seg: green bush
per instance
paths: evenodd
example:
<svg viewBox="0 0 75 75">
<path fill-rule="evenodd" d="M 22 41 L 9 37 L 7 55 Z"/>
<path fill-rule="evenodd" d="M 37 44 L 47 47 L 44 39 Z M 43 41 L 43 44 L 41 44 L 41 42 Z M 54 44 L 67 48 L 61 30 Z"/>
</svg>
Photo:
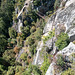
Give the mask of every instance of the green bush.
<svg viewBox="0 0 75 75">
<path fill-rule="evenodd" d="M 22 53 L 20 57 L 20 59 L 24 60 L 22 61 L 27 61 L 27 58 L 28 54 L 26 53 Z"/>
<path fill-rule="evenodd" d="M 25 69 L 27 68 L 20 66 L 9 66 L 8 69 L 7 73 L 4 75 L 24 75 L 21 73 L 25 72 Z"/>
<path fill-rule="evenodd" d="M 69 69 L 65 71 L 60 75 L 75 75 L 75 70 L 74 70 L 70 68 Z"/>
<path fill-rule="evenodd" d="M 49 56 L 45 56 L 44 59 L 44 61 L 40 69 L 42 70 L 43 75 L 45 75 L 46 72 L 50 64 L 48 57 Z"/>
<path fill-rule="evenodd" d="M 13 39 L 9 38 L 8 39 L 8 43 L 11 43 L 11 40 Z"/>
<path fill-rule="evenodd" d="M 7 74 L 5 75 L 14 75 L 15 73 L 15 67 L 14 66 L 10 66 L 8 69 Z"/>
<path fill-rule="evenodd" d="M 57 38 L 57 39 L 56 43 L 55 43 L 59 50 L 61 50 L 66 47 L 69 43 L 69 38 L 67 33 L 61 33 Z"/>
<path fill-rule="evenodd" d="M 29 52 L 30 50 L 32 57 L 36 52 L 36 45 L 34 44 L 31 46 L 30 47 Z"/>
<path fill-rule="evenodd" d="M 11 27 L 10 29 L 9 27 L 9 34 L 10 38 L 16 38 L 17 34 L 17 33 L 15 29 Z"/>
<path fill-rule="evenodd" d="M 24 27 L 21 27 L 22 34 L 21 35 L 22 38 L 25 39 L 29 36 L 30 32 L 30 27 L 28 26 Z"/>
<path fill-rule="evenodd" d="M 13 47 L 14 44 L 15 46 L 17 42 L 16 39 L 14 39 L 8 38 L 8 45 L 9 47 Z"/>
<path fill-rule="evenodd" d="M 19 47 L 23 47 L 23 38 L 21 37 L 17 37 L 17 46 Z"/>
<path fill-rule="evenodd" d="M 33 75 L 31 74 L 38 75 L 42 75 L 40 70 L 37 66 L 33 65 L 29 65 L 28 69 L 24 71 L 26 72 L 22 73 L 22 75 Z"/>
<path fill-rule="evenodd" d="M 43 38 L 42 38 L 44 43 L 48 40 L 55 36 L 55 28 L 54 30 L 49 32 L 48 35 L 49 36 L 43 36 Z"/>
<path fill-rule="evenodd" d="M 25 0 L 15 0 L 16 6 L 20 7 L 19 8 L 19 10 L 21 10 L 24 4 Z"/>
<path fill-rule="evenodd" d="M 5 31 L 4 31 L 6 26 L 4 25 L 6 25 L 5 22 L 4 22 L 2 17 L 0 17 L 0 34 L 5 34 L 7 32 Z"/>
<path fill-rule="evenodd" d="M 42 29 L 39 28 L 38 27 L 34 33 L 35 40 L 36 40 L 40 41 L 41 39 L 41 35 L 43 34 Z"/>
<path fill-rule="evenodd" d="M 30 46 L 36 42 L 36 41 L 40 41 L 41 40 L 42 30 L 43 29 L 37 28 L 35 32 L 33 33 L 28 37 L 27 36 L 26 43 L 26 44 Z"/>
<path fill-rule="evenodd" d="M 7 44 L 7 40 L 5 36 L 4 35 L 0 35 L 0 55 L 5 51 Z"/>
<path fill-rule="evenodd" d="M 72 24 L 75 25 L 75 23 Z"/>
<path fill-rule="evenodd" d="M 2 75 L 2 74 L 4 70 L 4 66 L 2 65 L 0 65 L 0 75 Z"/>
<path fill-rule="evenodd" d="M 14 65 L 15 63 L 15 58 L 16 60 L 15 55 L 15 54 L 13 50 L 12 49 L 10 50 L 6 50 L 3 54 L 3 59 L 7 61 L 9 63 L 11 64 L 9 65 Z"/>
<path fill-rule="evenodd" d="M 16 42 L 16 39 L 11 39 L 11 44 L 12 42 L 15 46 Z"/>
<path fill-rule="evenodd" d="M 0 58 L 0 65 L 2 65 L 6 68 L 4 69 L 7 69 L 9 65 L 10 65 L 8 61 L 7 61 L 1 57 Z"/>
<path fill-rule="evenodd" d="M 26 19 L 24 22 L 25 27 L 26 26 L 28 25 L 28 21 Z"/>
<path fill-rule="evenodd" d="M 62 55 L 58 55 L 57 64 L 59 66 L 63 68 L 65 65 L 64 59 Z"/>
<path fill-rule="evenodd" d="M 31 46 L 33 43 L 34 45 L 34 35 L 30 35 L 30 36 L 26 38 L 26 40 L 25 44 Z"/>
<path fill-rule="evenodd" d="M 38 19 L 37 17 L 36 21 L 37 19 L 36 23 L 33 22 L 36 27 L 40 27 L 40 29 L 44 29 L 44 27 L 46 23 L 46 21 L 41 19 Z"/>
<path fill-rule="evenodd" d="M 14 22 L 18 23 L 16 22 L 18 22 L 17 15 L 16 16 L 15 12 L 13 12 L 13 18 Z"/>
<path fill-rule="evenodd" d="M 36 31 L 36 27 L 34 26 L 32 26 L 32 28 L 30 30 L 31 34 L 32 33 Z"/>
<path fill-rule="evenodd" d="M 41 4 L 40 0 L 34 0 L 34 2 L 33 2 L 35 6 L 37 6 L 41 5 Z"/>
</svg>

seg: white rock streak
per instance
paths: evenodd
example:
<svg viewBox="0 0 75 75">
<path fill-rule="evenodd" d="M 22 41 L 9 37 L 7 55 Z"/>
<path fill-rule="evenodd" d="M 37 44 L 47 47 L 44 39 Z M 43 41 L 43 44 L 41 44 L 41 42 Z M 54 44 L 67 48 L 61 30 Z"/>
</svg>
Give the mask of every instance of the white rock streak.
<svg viewBox="0 0 75 75">
<path fill-rule="evenodd" d="M 38 61 L 39 53 L 43 46 L 43 41 L 39 42 L 38 45 L 40 47 L 37 47 L 37 51 L 36 56 L 34 63 L 34 65 L 36 65 Z"/>
<path fill-rule="evenodd" d="M 19 13 L 17 17 L 18 18 L 23 12 L 23 10 L 29 6 L 30 0 L 26 0 L 25 3 L 25 4 Z"/>
<path fill-rule="evenodd" d="M 53 65 L 54 63 L 55 62 L 51 63 L 45 75 L 54 75 L 54 66 Z"/>
</svg>

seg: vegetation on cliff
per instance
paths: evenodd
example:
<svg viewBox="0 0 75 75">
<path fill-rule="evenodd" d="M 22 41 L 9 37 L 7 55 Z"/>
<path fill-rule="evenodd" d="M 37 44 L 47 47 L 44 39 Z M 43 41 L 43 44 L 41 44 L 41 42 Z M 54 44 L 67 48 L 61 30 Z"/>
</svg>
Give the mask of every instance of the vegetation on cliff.
<svg viewBox="0 0 75 75">
<path fill-rule="evenodd" d="M 55 37 L 57 38 L 55 43 L 59 51 L 66 47 L 69 43 L 69 39 L 68 34 L 63 32 L 59 35 L 57 36 L 55 33 L 55 28 L 51 31 L 49 32 L 48 36 L 43 36 L 43 39 L 41 39 L 41 38 L 43 34 L 43 30 L 48 18 L 60 7 L 61 1 L 62 0 L 34 0 L 30 1 L 26 0 L 1 0 L 0 3 L 0 75 L 45 75 L 46 72 L 50 64 L 54 59 L 55 55 L 52 55 L 46 51 L 46 52 L 43 58 L 44 58 L 44 61 L 42 65 L 40 66 L 36 65 L 36 66 L 32 64 L 32 63 L 37 51 L 38 42 L 42 40 L 43 40 L 44 43 L 50 39 L 54 38 Z M 56 65 L 61 66 L 61 68 L 65 66 L 66 64 L 64 58 L 62 56 L 58 56 L 57 62 Z M 63 75 L 71 75 L 69 74 L 73 75 L 74 73 L 75 72 L 71 69 L 68 69 L 61 74 Z M 49 50 L 51 50 L 44 46 L 43 52 L 39 53 L 42 55 L 45 49 L 46 48 Z M 21 14 L 20 13 L 23 7 L 24 8 Z M 63 3 L 63 7 L 64 5 L 66 3 Z M 72 56 L 75 58 L 75 55 Z M 74 64 L 73 61 L 72 64 Z M 55 5 L 54 3 L 55 1 Z M 41 45 L 40 43 L 39 45 Z M 27 3 L 28 2 L 30 3 Z M 25 6 L 27 7 L 24 7 Z"/>
</svg>

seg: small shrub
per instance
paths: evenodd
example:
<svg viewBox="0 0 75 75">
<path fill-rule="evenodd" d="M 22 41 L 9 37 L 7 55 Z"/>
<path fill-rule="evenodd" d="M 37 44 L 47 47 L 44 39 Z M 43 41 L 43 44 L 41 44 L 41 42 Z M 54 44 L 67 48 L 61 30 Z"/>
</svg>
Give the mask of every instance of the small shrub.
<svg viewBox="0 0 75 75">
<path fill-rule="evenodd" d="M 62 55 L 58 55 L 57 57 L 58 57 L 57 61 L 57 65 L 63 68 L 65 65 L 64 59 Z"/>
<path fill-rule="evenodd" d="M 69 68 L 69 69 L 65 71 L 60 75 L 75 75 L 75 71 L 73 69 Z"/>
<path fill-rule="evenodd" d="M 39 28 L 38 27 L 34 33 L 35 40 L 36 40 L 40 41 L 41 39 L 41 35 L 43 34 L 42 29 Z"/>
<path fill-rule="evenodd" d="M 17 37 L 17 45 L 18 47 L 22 47 L 23 45 L 23 39 L 21 37 Z"/>
<path fill-rule="evenodd" d="M 13 20 L 17 23 L 18 22 L 17 17 L 17 15 L 13 15 Z"/>
<path fill-rule="evenodd" d="M 3 54 L 3 59 L 10 63 L 10 65 L 14 65 L 15 63 L 15 58 L 16 60 L 15 55 L 15 54 L 13 50 L 12 49 L 10 50 L 6 50 Z"/>
<path fill-rule="evenodd" d="M 40 0 L 36 0 L 32 3 L 34 3 L 34 6 L 40 6 L 41 4 Z"/>
<path fill-rule="evenodd" d="M 40 29 L 44 29 L 45 24 L 46 24 L 45 20 L 39 19 L 38 18 L 36 23 L 33 22 L 34 25 L 35 23 L 36 28 L 40 27 Z"/>
<path fill-rule="evenodd" d="M 21 36 L 24 40 L 25 39 L 30 35 L 30 27 L 28 26 L 24 27 L 21 27 L 21 32 L 22 32 Z"/>
<path fill-rule="evenodd" d="M 13 39 L 9 38 L 8 38 L 8 45 L 9 47 L 13 47 L 13 43 L 12 45 L 11 41 Z"/>
<path fill-rule="evenodd" d="M 32 72 L 34 75 L 41 75 L 41 72 L 38 66 L 33 65 L 29 65 L 28 71 L 29 69 L 31 73 Z"/>
<path fill-rule="evenodd" d="M 40 69 L 42 70 L 43 75 L 45 75 L 46 72 L 50 64 L 48 57 L 48 55 L 44 57 L 44 61 Z"/>
<path fill-rule="evenodd" d="M 10 66 L 8 72 L 7 70 L 7 74 L 5 75 L 14 75 L 15 73 L 15 67 L 14 66 Z"/>
<path fill-rule="evenodd" d="M 15 45 L 16 45 L 16 39 L 11 39 L 11 43 Z"/>
<path fill-rule="evenodd" d="M 30 50 L 32 57 L 36 52 L 36 45 L 34 44 L 30 47 L 29 52 Z"/>
<path fill-rule="evenodd" d="M 34 35 L 29 35 L 31 36 L 27 37 L 25 44 L 31 46 L 33 43 L 34 45 Z"/>
<path fill-rule="evenodd" d="M 67 33 L 61 33 L 57 38 L 57 39 L 56 43 L 55 43 L 59 50 L 61 50 L 66 47 L 69 43 L 69 38 Z"/>
<path fill-rule="evenodd" d="M 2 65 L 0 65 L 0 75 L 3 75 L 4 69 L 5 67 Z"/>
<path fill-rule="evenodd" d="M 24 23 L 25 26 L 29 25 L 28 24 L 27 20 L 25 20 Z"/>
<path fill-rule="evenodd" d="M 31 34 L 32 33 L 36 31 L 36 27 L 34 26 L 32 26 L 32 28 L 30 30 Z"/>
<path fill-rule="evenodd" d="M 9 27 L 9 34 L 10 38 L 16 38 L 17 34 L 17 33 L 15 29 L 11 27 L 10 29 Z"/>
<path fill-rule="evenodd" d="M 20 59 L 24 60 L 22 61 L 27 61 L 27 58 L 28 54 L 26 53 L 22 53 L 20 57 Z"/>
<path fill-rule="evenodd" d="M 48 35 L 49 36 L 43 36 L 43 41 L 44 43 L 48 40 L 55 36 L 55 28 L 54 30 L 49 32 Z"/>
</svg>

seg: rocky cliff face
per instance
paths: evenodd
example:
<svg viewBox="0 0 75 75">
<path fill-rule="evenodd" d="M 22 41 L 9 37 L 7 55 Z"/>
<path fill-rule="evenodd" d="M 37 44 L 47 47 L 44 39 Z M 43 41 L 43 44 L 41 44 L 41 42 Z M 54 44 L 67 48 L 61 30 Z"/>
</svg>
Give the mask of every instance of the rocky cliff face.
<svg viewBox="0 0 75 75">
<path fill-rule="evenodd" d="M 53 30 L 54 28 L 55 30 L 55 34 L 58 35 L 62 32 L 67 32 L 70 38 L 70 41 L 74 41 L 75 39 L 74 35 L 75 37 L 75 24 L 74 26 L 75 22 L 75 1 L 74 3 L 70 3 L 72 4 L 66 6 L 63 10 L 61 8 L 56 11 L 50 18 L 46 25 L 45 26 L 43 31 L 44 35 L 42 36 L 48 36 L 48 32 Z M 55 54 L 57 51 L 57 49 L 55 45 L 56 37 L 52 37 L 54 38 L 48 40 L 48 41 L 45 42 L 44 47 L 45 45 L 45 50 L 44 50 L 45 52 L 47 47 L 47 52 L 49 48 L 49 53 L 51 50 L 51 54 Z M 40 60 L 39 57 L 38 60 Z M 68 2 L 68 1 L 67 0 L 67 2 Z M 42 48 L 41 47 L 41 49 L 42 49 Z M 38 62 L 37 63 L 38 65 Z M 41 62 L 41 64 L 42 64 L 42 63 Z"/>
<path fill-rule="evenodd" d="M 58 30 L 62 30 L 60 28 L 62 27 L 65 32 L 67 32 L 70 38 L 74 36 L 75 34 L 75 30 L 74 32 L 75 28 L 75 25 L 74 27 L 75 21 L 75 2 L 73 3 L 72 3 L 67 7 L 62 10 L 61 8 L 54 13 L 54 15 L 52 15 L 45 27 L 43 32 L 46 33 L 49 31 L 51 31 L 54 27 L 56 30 L 56 34 L 59 34 Z M 75 40 L 75 39 L 72 40 L 71 38 L 71 41 Z M 74 1 L 75 0 L 73 0 L 73 1 Z"/>
<path fill-rule="evenodd" d="M 72 43 L 72 41 L 69 45 L 62 50 L 57 53 L 55 57 L 55 59 L 57 59 L 57 55 L 61 54 L 62 55 L 66 57 L 64 58 L 66 62 L 68 62 L 71 60 L 75 62 L 75 58 L 69 56 L 73 53 L 75 53 L 75 44 Z M 56 63 L 54 60 L 50 65 L 45 75 L 61 75 L 61 73 L 55 73 L 55 69 L 54 71 Z M 69 64 L 70 64 L 71 63 L 69 63 Z"/>
<path fill-rule="evenodd" d="M 72 43 L 75 39 L 75 0 L 65 0 L 66 2 L 64 9 L 60 8 L 51 16 L 49 20 L 45 26 L 43 31 L 44 35 L 49 36 L 45 34 L 48 34 L 48 32 L 53 30 L 54 28 L 55 30 L 55 35 L 58 35 L 62 32 L 68 33 L 68 35 L 70 39 L 71 43 L 66 47 L 62 50 L 58 52 L 57 53 L 57 54 L 53 57 L 56 57 L 57 60 L 57 56 L 56 55 L 61 54 L 64 56 L 66 56 L 65 59 L 67 61 L 69 61 L 69 56 L 73 53 L 75 53 L 75 45 Z M 61 73 L 57 74 L 56 73 L 54 74 L 53 70 L 54 72 L 54 67 L 55 63 L 53 66 L 54 60 L 53 61 L 50 65 L 46 73 L 46 75 L 61 75 Z M 54 42 L 52 42 L 48 43 L 48 41 L 46 45 L 49 46 Z"/>
<path fill-rule="evenodd" d="M 68 57 L 69 56 L 73 53 L 75 52 L 75 45 L 72 43 L 75 39 L 75 0 L 64 0 L 62 1 L 66 1 L 65 7 L 64 8 L 60 8 L 52 15 L 47 23 L 44 28 L 43 33 L 44 33 L 43 36 L 48 36 L 48 32 L 53 30 L 54 28 L 55 30 L 55 37 L 54 37 L 46 41 L 44 45 L 43 40 L 41 40 L 38 44 L 37 48 L 37 52 L 33 59 L 33 60 L 32 64 L 35 65 L 42 65 L 42 64 L 44 61 L 44 56 L 47 54 L 45 53 L 49 53 L 53 55 L 54 55 L 52 62 L 49 67 L 46 73 L 46 75 L 62 75 L 59 73 L 60 74 L 55 74 L 54 71 L 55 66 L 54 68 L 55 64 L 56 66 L 56 61 L 53 60 L 56 59 L 57 59 L 57 55 L 60 54 L 67 56 L 67 58 L 64 58 L 68 61 L 69 60 Z M 60 34 L 62 32 L 68 33 L 71 43 L 66 47 L 62 50 L 58 52 L 57 49 L 56 45 L 55 47 L 55 42 L 57 39 L 57 37 L 56 36 Z M 18 26 L 18 32 L 22 32 L 20 30 L 20 28 L 22 25 L 21 19 L 20 21 L 19 19 Z"/>
</svg>

